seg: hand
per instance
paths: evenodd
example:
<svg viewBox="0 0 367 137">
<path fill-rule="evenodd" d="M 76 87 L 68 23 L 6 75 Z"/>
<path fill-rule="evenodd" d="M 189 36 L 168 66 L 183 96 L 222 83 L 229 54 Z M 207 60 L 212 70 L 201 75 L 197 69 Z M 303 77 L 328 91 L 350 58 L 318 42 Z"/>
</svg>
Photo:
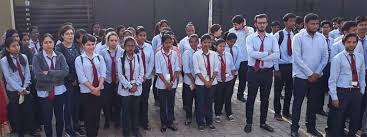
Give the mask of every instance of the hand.
<svg viewBox="0 0 367 137">
<path fill-rule="evenodd" d="M 204 83 L 206 88 L 210 88 L 212 85 L 212 81 L 207 81 Z"/>
<path fill-rule="evenodd" d="M 91 92 L 91 94 L 95 95 L 96 96 L 100 96 L 101 93 L 99 92 L 101 91 L 96 88 L 93 88 Z"/>
<path fill-rule="evenodd" d="M 278 69 L 277 71 L 274 71 L 274 76 L 277 78 L 281 79 L 281 73 Z"/>
<path fill-rule="evenodd" d="M 42 71 L 43 74 L 46 75 L 48 74 L 48 71 Z"/>
<path fill-rule="evenodd" d="M 145 82 L 147 79 L 145 75 L 143 78 L 143 82 Z"/>
<path fill-rule="evenodd" d="M 193 84 L 189 87 L 191 87 L 191 91 L 195 91 L 196 86 L 197 85 Z"/>
<path fill-rule="evenodd" d="M 272 55 L 272 52 L 270 51 L 269 50 L 268 55 Z"/>
<path fill-rule="evenodd" d="M 312 75 L 308 77 L 309 82 L 311 82 L 312 83 L 317 81 L 320 77 L 318 74 L 314 73 Z"/>
<path fill-rule="evenodd" d="M 172 87 L 172 83 L 167 81 L 164 82 L 166 83 L 164 83 L 167 90 L 170 90 Z"/>
<path fill-rule="evenodd" d="M 335 108 L 339 108 L 340 107 L 339 100 L 332 100 L 332 104 Z"/>
<path fill-rule="evenodd" d="M 131 93 L 135 93 L 137 90 L 137 85 L 134 84 L 133 87 L 128 91 Z"/>
</svg>

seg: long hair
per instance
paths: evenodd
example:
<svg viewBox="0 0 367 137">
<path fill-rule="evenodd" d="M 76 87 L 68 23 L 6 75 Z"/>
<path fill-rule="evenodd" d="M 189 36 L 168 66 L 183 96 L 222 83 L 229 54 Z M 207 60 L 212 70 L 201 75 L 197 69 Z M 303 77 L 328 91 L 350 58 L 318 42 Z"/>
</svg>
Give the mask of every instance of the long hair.
<svg viewBox="0 0 367 137">
<path fill-rule="evenodd" d="M 4 55 L 6 58 L 10 67 L 13 71 L 13 72 L 17 71 L 17 68 L 13 61 L 13 60 L 8 50 L 6 49 L 10 48 L 10 45 L 14 42 L 18 42 L 14 39 L 16 38 L 10 37 L 6 39 L 5 42 L 4 47 L 5 45 Z M 19 52 L 18 55 L 15 56 L 18 56 L 20 64 L 23 66 L 27 65 L 26 64 L 26 60 L 23 55 Z"/>
</svg>

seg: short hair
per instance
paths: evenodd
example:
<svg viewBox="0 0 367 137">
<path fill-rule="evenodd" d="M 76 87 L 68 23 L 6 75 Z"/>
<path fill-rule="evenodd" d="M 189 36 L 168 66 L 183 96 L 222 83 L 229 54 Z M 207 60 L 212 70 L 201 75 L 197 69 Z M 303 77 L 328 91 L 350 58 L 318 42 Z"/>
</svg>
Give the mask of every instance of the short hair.
<svg viewBox="0 0 367 137">
<path fill-rule="evenodd" d="M 358 43 L 358 35 L 353 33 L 349 33 L 349 34 L 344 35 L 342 39 L 342 43 L 345 44 L 345 43 L 349 38 L 354 37 L 355 37 L 355 38 Z"/>
<path fill-rule="evenodd" d="M 142 26 L 137 26 L 136 29 L 136 35 L 140 34 L 138 33 L 146 32 L 145 28 Z"/>
<path fill-rule="evenodd" d="M 226 41 L 230 40 L 237 39 L 237 35 L 234 33 L 228 33 L 226 37 L 225 38 Z"/>
<path fill-rule="evenodd" d="M 71 31 L 75 32 L 75 30 L 72 25 L 64 25 L 59 29 L 59 33 L 58 33 L 60 37 L 60 40 L 63 41 L 62 37 L 60 36 L 63 36 L 67 30 L 73 30 Z"/>
<path fill-rule="evenodd" d="M 121 29 L 125 29 L 126 27 L 124 25 L 120 25 L 116 27 L 116 33 L 119 33 Z"/>
<path fill-rule="evenodd" d="M 223 39 L 221 38 L 219 38 L 219 39 L 215 41 L 215 45 L 218 46 L 219 46 L 219 44 L 227 42 Z"/>
<path fill-rule="evenodd" d="M 211 36 L 209 35 L 211 34 L 205 34 L 201 36 L 201 42 L 202 42 L 207 39 L 212 40 Z"/>
<path fill-rule="evenodd" d="M 300 24 L 304 22 L 303 18 L 300 16 L 296 16 L 296 24 Z"/>
<path fill-rule="evenodd" d="M 79 39 L 81 36 L 86 34 L 88 32 L 86 30 L 82 29 L 78 29 L 75 33 L 75 39 Z"/>
<path fill-rule="evenodd" d="M 196 34 L 192 34 L 189 36 L 189 40 L 192 38 L 194 38 L 199 41 L 199 36 Z"/>
<path fill-rule="evenodd" d="M 352 27 L 356 27 L 357 25 L 358 24 L 354 21 L 348 21 L 344 22 L 341 28 L 342 32 L 350 30 Z"/>
<path fill-rule="evenodd" d="M 266 18 L 268 21 L 268 16 L 265 14 L 259 14 L 254 17 L 254 21 L 257 22 L 257 19 L 262 18 Z"/>
<path fill-rule="evenodd" d="M 338 21 L 340 17 L 334 17 L 334 19 L 333 17 L 331 21 L 333 22 L 337 22 Z"/>
<path fill-rule="evenodd" d="M 332 21 L 331 23 L 329 20 L 324 20 L 321 22 L 321 26 L 328 25 L 331 27 L 333 27 Z"/>
<path fill-rule="evenodd" d="M 315 20 L 319 20 L 319 16 L 317 14 L 313 13 L 308 13 L 304 18 L 304 22 L 307 23 L 310 21 Z"/>
<path fill-rule="evenodd" d="M 162 46 L 164 42 L 169 39 L 173 40 L 172 36 L 169 34 L 164 34 L 163 33 L 162 38 L 161 40 Z"/>
<path fill-rule="evenodd" d="M 347 21 L 347 19 L 340 17 L 339 17 L 337 21 L 338 24 L 340 24 L 345 21 Z"/>
<path fill-rule="evenodd" d="M 283 21 L 286 22 L 290 19 L 293 18 L 295 19 L 296 17 L 297 16 L 293 13 L 286 13 L 283 17 Z"/>
<path fill-rule="evenodd" d="M 356 19 L 356 23 L 358 24 L 364 22 L 366 22 L 367 21 L 367 17 L 363 16 L 358 17 Z"/>
<path fill-rule="evenodd" d="M 277 21 L 272 21 L 271 23 L 271 27 L 277 26 L 281 26 L 280 22 L 276 20 Z"/>
<path fill-rule="evenodd" d="M 235 23 L 240 24 L 244 22 L 244 17 L 241 15 L 235 15 L 234 17 L 233 15 L 232 22 L 233 23 Z"/>
<path fill-rule="evenodd" d="M 94 35 L 88 34 L 86 35 L 84 35 L 82 39 L 82 43 L 83 45 L 87 43 L 88 41 L 92 42 L 96 42 L 96 40 L 97 42 L 96 37 L 92 36 Z"/>
<path fill-rule="evenodd" d="M 213 24 L 210 28 L 210 33 L 214 33 L 218 31 L 221 27 L 221 25 L 217 24 Z"/>
</svg>

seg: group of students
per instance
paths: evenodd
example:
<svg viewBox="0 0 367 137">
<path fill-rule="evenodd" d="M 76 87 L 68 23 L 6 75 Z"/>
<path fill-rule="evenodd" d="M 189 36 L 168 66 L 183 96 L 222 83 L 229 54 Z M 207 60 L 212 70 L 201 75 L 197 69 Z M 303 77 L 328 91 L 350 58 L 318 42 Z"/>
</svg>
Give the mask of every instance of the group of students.
<svg viewBox="0 0 367 137">
<path fill-rule="evenodd" d="M 365 115 L 365 79 L 367 43 L 365 38 L 367 30 L 367 17 L 359 17 L 352 21 L 339 18 L 334 23 L 325 20 L 320 23 L 318 15 L 310 13 L 305 16 L 301 25 L 296 25 L 299 17 L 292 13 L 288 13 L 283 16 L 284 29 L 267 33 L 269 19 L 266 14 L 256 15 L 254 19 L 256 30 L 246 25 L 245 18 L 238 14 L 232 18 L 233 27 L 222 36 L 222 27 L 218 24 L 212 25 L 209 33 L 199 37 L 195 32 L 195 25 L 188 23 L 185 29 L 187 36 L 178 42 L 167 20 L 162 20 L 157 23 L 154 37 L 151 43 L 147 41 L 147 32 L 142 26 L 125 28 L 122 24 L 116 28 L 101 29 L 100 24 L 94 24 L 91 34 L 82 29 L 75 30 L 71 23 L 65 23 L 59 30 L 59 41 L 55 42 L 53 35 L 46 33 L 39 37 L 38 27 L 33 27 L 30 33 L 19 33 L 11 28 L 6 33 L 5 41 L 2 48 L 1 69 L 4 76 L 4 92 L 9 101 L 7 108 L 10 124 L 14 133 L 21 137 L 28 133 L 38 137 L 42 124 L 46 137 L 53 137 L 52 117 L 55 115 L 57 137 L 61 137 L 64 132 L 70 136 L 82 136 L 97 137 L 102 109 L 105 120 L 103 128 L 109 128 L 112 121 L 116 128 L 122 127 L 122 136 L 142 136 L 138 128 L 150 130 L 148 116 L 148 104 L 149 94 L 152 86 L 155 104 L 160 107 L 161 132 L 166 132 L 167 128 L 174 131 L 178 130 L 174 114 L 176 92 L 181 76 L 183 85 L 182 96 L 184 109 L 186 113 L 185 126 L 192 123 L 194 101 L 195 103 L 195 119 L 199 130 L 203 132 L 204 128 L 215 129 L 214 122 L 220 123 L 224 106 L 225 118 L 234 122 L 231 101 L 237 76 L 239 80 L 237 99 L 246 103 L 246 124 L 243 130 L 247 133 L 252 131 L 254 105 L 258 90 L 260 93 L 260 128 L 273 133 L 273 127 L 266 122 L 269 104 L 269 99 L 274 77 L 274 99 L 275 119 L 281 121 L 285 118 L 292 120 L 291 137 L 298 137 L 299 122 L 303 100 L 307 97 L 306 127 L 308 133 L 314 136 L 323 136 L 316 128 L 316 114 L 327 114 L 323 109 L 326 91 L 330 94 L 327 133 L 330 137 L 354 136 L 360 129 L 365 137 L 367 130 L 367 112 Z M 344 134 L 345 122 L 349 118 L 349 132 Z M 281 103 L 283 87 L 285 91 L 283 109 Z M 243 97 L 247 85 L 248 89 L 247 100 Z M 85 131 L 81 128 L 80 121 L 84 121 Z M 289 107 L 293 96 L 292 112 Z"/>
</svg>

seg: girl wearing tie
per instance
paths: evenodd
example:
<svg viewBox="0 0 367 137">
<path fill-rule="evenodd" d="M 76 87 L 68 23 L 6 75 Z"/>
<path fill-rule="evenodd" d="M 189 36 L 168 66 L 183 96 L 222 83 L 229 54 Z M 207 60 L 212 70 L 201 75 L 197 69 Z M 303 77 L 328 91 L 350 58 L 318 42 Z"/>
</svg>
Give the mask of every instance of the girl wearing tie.
<svg viewBox="0 0 367 137">
<path fill-rule="evenodd" d="M 103 57 L 99 55 L 94 52 L 96 42 L 96 38 L 89 34 L 84 36 L 83 37 L 82 41 L 84 48 L 84 53 L 76 58 L 75 65 L 79 83 L 81 95 L 81 99 L 83 107 L 83 112 L 85 120 L 86 133 L 88 137 L 98 137 L 98 129 L 101 107 L 101 91 L 103 88 L 103 83 L 106 76 L 106 65 Z"/>
<path fill-rule="evenodd" d="M 61 137 L 63 135 L 64 127 L 64 110 L 63 112 L 66 96 L 65 92 L 67 90 L 65 86 L 64 79 L 68 74 L 69 69 L 64 56 L 59 52 L 54 51 L 54 43 L 53 38 L 51 34 L 46 33 L 40 39 L 42 50 L 34 56 L 33 61 L 33 72 L 37 81 L 36 85 L 36 89 L 40 102 L 42 113 L 44 128 L 45 133 L 47 137 L 53 137 L 52 128 L 52 120 L 54 113 L 56 120 L 56 133 L 57 137 Z"/>
<path fill-rule="evenodd" d="M 117 62 L 118 70 L 118 78 L 120 82 L 118 88 L 118 93 L 121 98 L 122 110 L 122 114 L 121 116 L 122 120 L 123 136 L 127 137 L 132 135 L 138 137 L 142 136 L 139 131 L 139 111 L 140 107 L 136 107 L 140 105 L 140 96 L 142 93 L 142 88 L 144 73 L 143 63 L 139 55 L 135 53 L 135 48 L 136 50 L 137 43 L 134 38 L 129 36 L 124 39 L 124 47 L 125 51 L 122 56 L 119 57 Z"/>
<path fill-rule="evenodd" d="M 165 132 L 167 128 L 177 132 L 177 127 L 173 124 L 174 116 L 175 93 L 176 92 L 178 75 L 179 75 L 180 67 L 178 63 L 178 57 L 176 52 L 172 50 L 173 42 L 174 41 L 172 36 L 166 34 L 162 36 L 162 49 L 156 53 L 155 58 L 155 67 L 158 78 L 156 84 L 159 94 L 160 110 L 161 128 L 161 132 Z"/>
</svg>

